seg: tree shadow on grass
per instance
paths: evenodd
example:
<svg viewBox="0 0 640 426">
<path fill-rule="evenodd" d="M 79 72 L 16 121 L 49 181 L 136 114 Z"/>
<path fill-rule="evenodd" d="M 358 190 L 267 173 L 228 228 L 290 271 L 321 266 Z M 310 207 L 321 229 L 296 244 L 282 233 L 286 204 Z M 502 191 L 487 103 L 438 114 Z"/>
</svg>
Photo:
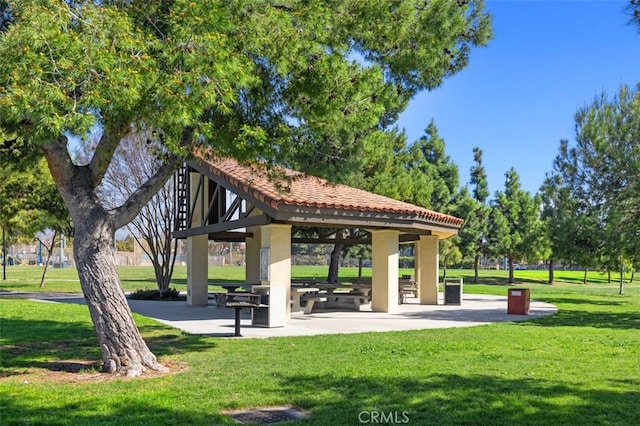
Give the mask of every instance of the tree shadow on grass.
<svg viewBox="0 0 640 426">
<path fill-rule="evenodd" d="M 462 278 L 465 284 L 493 285 L 498 286 L 507 286 L 527 284 L 547 284 L 547 280 L 543 278 L 539 278 L 523 277 L 518 275 L 518 271 L 515 272 L 514 277 L 514 283 L 508 283 L 508 276 L 504 275 L 495 275 L 481 274 L 478 278 L 478 282 L 474 284 L 474 275 L 472 270 L 470 273 L 463 273 L 459 275 L 456 275 L 456 278 Z"/>
<path fill-rule="evenodd" d="M 0 377 L 21 374 L 28 368 L 37 368 L 57 371 L 78 372 L 85 368 L 101 369 L 102 360 L 101 353 L 95 331 L 91 323 L 67 322 L 58 322 L 51 320 L 29 320 L 14 318 L 2 318 L 2 342 L 0 346 Z M 214 339 L 198 335 L 190 335 L 149 320 L 148 323 L 138 326 L 150 349 L 158 356 L 165 356 L 209 350 L 217 346 Z"/>
<path fill-rule="evenodd" d="M 522 321 L 517 324 L 523 327 L 531 326 L 556 327 L 582 327 L 605 328 L 619 330 L 640 330 L 640 311 L 630 310 L 622 310 L 618 309 L 618 312 L 611 310 L 604 311 L 600 310 L 586 310 L 560 307 L 557 313 L 530 321 Z M 558 299 L 549 300 L 550 304 L 558 301 Z M 574 299 L 566 299 L 570 304 Z"/>
<path fill-rule="evenodd" d="M 398 423 L 429 425 L 514 425 L 589 424 L 640 424 L 640 410 L 636 404 L 640 395 L 638 379 L 619 386 L 614 390 L 603 390 L 566 383 L 525 378 L 511 379 L 479 374 L 468 376 L 453 374 L 436 374 L 423 379 L 376 377 L 337 377 L 333 375 L 314 376 L 296 375 L 283 377 L 280 384 L 284 393 L 294 396 L 292 403 L 309 410 L 312 416 L 311 424 L 350 424 L 371 423 L 372 416 L 386 416 L 385 424 Z"/>
<path fill-rule="evenodd" d="M 606 275 L 607 274 L 600 274 L 596 272 L 592 271 L 587 275 L 586 284 L 583 275 L 575 276 L 577 275 L 565 275 L 560 273 L 556 273 L 555 281 L 562 282 L 577 284 L 581 285 L 598 284 L 617 284 L 613 279 L 610 283 Z"/>
<path fill-rule="evenodd" d="M 628 300 L 612 300 L 608 299 L 604 300 L 599 300 L 583 298 L 573 297 L 559 297 L 552 295 L 546 295 L 540 299 L 542 299 L 546 302 L 556 305 L 560 304 L 577 305 L 584 304 L 582 305 L 601 306 L 624 306 L 629 305 L 630 307 L 633 303 Z"/>
<path fill-rule="evenodd" d="M 517 323 L 521 326 L 571 327 L 588 327 L 608 329 L 631 330 L 636 330 L 640 329 L 640 312 L 613 312 L 593 311 L 562 309 L 561 307 L 556 314 L 531 321 L 525 321 Z"/>
<path fill-rule="evenodd" d="M 120 397 L 105 401 L 98 398 L 79 395 L 64 405 L 56 406 L 41 403 L 23 395 L 18 397 L 10 394 L 0 394 L 0 403 L 2 407 L 2 424 L 63 425 L 134 425 L 208 425 L 233 424 L 234 422 L 230 417 L 211 411 L 194 411 L 188 406 L 179 406 L 175 404 L 158 404 L 149 396 L 145 399 L 123 393 Z"/>
<path fill-rule="evenodd" d="M 3 282 L 5 283 L 0 283 L 0 292 L 11 292 L 18 291 L 23 288 L 27 289 L 31 289 L 33 288 L 33 284 L 22 283 L 16 282 Z"/>
<path fill-rule="evenodd" d="M 485 374 L 462 375 L 458 374 L 437 374 L 416 378 L 408 374 L 403 377 L 389 377 L 372 372 L 363 377 L 339 373 L 322 375 L 296 374 L 284 374 L 278 378 L 278 385 L 271 390 L 274 399 L 283 400 L 310 413 L 311 419 L 298 423 L 308 425 L 406 424 L 425 425 L 514 425 L 597 424 L 640 424 L 640 410 L 636 404 L 640 396 L 640 380 L 611 381 L 609 388 L 598 389 L 580 384 L 524 377 L 508 378 Z M 231 400 L 184 405 L 157 402 L 158 390 L 137 387 L 135 392 L 128 391 L 114 387 L 112 397 L 104 398 L 103 394 L 76 392 L 67 396 L 56 406 L 45 403 L 40 395 L 25 392 L 0 394 L 0 402 L 3 408 L 3 421 L 7 424 L 191 424 L 195 425 L 232 424 L 232 420 L 221 413 L 221 405 L 229 404 Z M 209 398 L 195 382 L 192 387 L 183 390 L 182 400 Z"/>
</svg>

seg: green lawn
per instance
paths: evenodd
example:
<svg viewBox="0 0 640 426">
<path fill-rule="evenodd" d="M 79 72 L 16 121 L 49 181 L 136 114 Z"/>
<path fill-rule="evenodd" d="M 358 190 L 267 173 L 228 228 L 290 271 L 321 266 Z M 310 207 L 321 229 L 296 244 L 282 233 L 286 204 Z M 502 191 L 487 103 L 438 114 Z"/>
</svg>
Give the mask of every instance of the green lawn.
<svg viewBox="0 0 640 426">
<path fill-rule="evenodd" d="M 590 274 L 591 285 L 575 284 L 574 275 L 581 281 L 582 273 L 567 274 L 559 284 L 546 286 L 544 271 L 516 271 L 516 278 L 532 290 L 532 297 L 558 305 L 558 314 L 536 320 L 466 328 L 365 334 L 259 339 L 229 339 L 187 335 L 136 314 L 141 332 L 160 359 L 181 372 L 161 377 L 126 380 L 101 378 L 94 368 L 101 357 L 86 307 L 0 298 L 0 424 L 185 424 L 204 425 L 234 423 L 223 411 L 237 408 L 289 405 L 300 407 L 313 417 L 299 424 L 352 425 L 371 418 L 372 413 L 397 413 L 396 418 L 417 425 L 439 424 L 532 425 L 551 424 L 640 425 L 640 285 L 628 283 L 625 295 L 617 295 L 617 286 L 595 272 Z M 465 277 L 465 292 L 506 294 L 505 271 L 483 271 L 480 285 L 469 284 L 473 271 L 448 271 L 448 275 Z M 37 288 L 37 269 L 9 269 L 7 282 L 0 281 L 0 290 Z M 124 287 L 153 286 L 151 268 L 121 269 Z M 45 290 L 79 291 L 72 270 L 54 270 Z M 241 268 L 217 268 L 214 280 L 242 280 Z M 50 373 L 56 369 L 77 366 L 84 368 L 83 374 Z M 317 269 L 294 270 L 294 276 L 312 277 Z M 176 275 L 176 287 L 184 286 L 184 270 Z M 343 269 L 344 278 L 355 272 Z"/>
<path fill-rule="evenodd" d="M 0 291 L 4 290 L 38 292 L 81 292 L 77 273 L 74 268 L 55 269 L 49 268 L 44 288 L 39 288 L 42 267 L 34 266 L 13 266 L 7 268 L 7 280 L 0 280 Z M 152 268 L 147 266 L 128 266 L 119 268 L 122 287 L 127 291 L 133 291 L 146 288 L 151 289 L 156 288 L 155 280 Z M 244 282 L 245 276 L 244 267 L 237 266 L 227 267 L 209 267 L 209 281 L 212 290 L 221 290 L 221 287 L 216 287 L 216 283 L 231 282 Z M 292 266 L 292 278 L 301 278 L 326 280 L 328 266 Z M 546 284 L 548 277 L 547 270 L 525 270 L 515 272 L 515 279 L 517 284 Z M 496 285 L 507 285 L 508 271 L 481 270 L 482 283 Z M 582 284 L 584 272 L 580 271 L 556 271 L 556 282 L 561 283 L 573 283 Z M 177 289 L 186 291 L 187 270 L 185 266 L 176 266 L 171 286 Z M 465 285 L 473 282 L 473 270 L 453 270 L 449 269 L 446 277 L 464 279 Z M 606 284 L 608 279 L 606 274 L 592 271 L 588 275 L 588 283 L 593 284 Z M 340 279 L 345 281 L 358 277 L 358 268 L 340 268 Z M 618 274 L 613 273 L 611 279 L 611 285 L 617 285 Z M 371 268 L 363 268 L 363 276 L 371 277 Z M 399 274 L 413 274 L 413 269 L 400 269 Z M 441 278 L 443 273 L 441 269 Z"/>
</svg>

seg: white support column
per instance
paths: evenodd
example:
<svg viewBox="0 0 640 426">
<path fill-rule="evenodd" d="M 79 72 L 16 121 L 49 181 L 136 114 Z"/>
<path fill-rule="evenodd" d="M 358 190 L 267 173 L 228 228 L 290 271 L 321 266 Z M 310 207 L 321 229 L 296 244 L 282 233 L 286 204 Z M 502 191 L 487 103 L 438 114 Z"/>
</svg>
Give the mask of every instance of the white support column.
<svg viewBox="0 0 640 426">
<path fill-rule="evenodd" d="M 187 237 L 187 304 L 191 306 L 203 306 L 208 304 L 208 234 Z M 204 179 L 204 183 L 198 192 L 198 183 L 201 175 L 198 173 L 190 173 L 190 184 L 191 190 L 189 202 L 191 206 L 194 199 L 198 199 L 194 206 L 192 227 L 199 227 L 208 206 L 208 180 Z"/>
<path fill-rule="evenodd" d="M 208 235 L 199 235 L 187 238 L 187 304 L 191 306 L 204 306 L 208 304 Z"/>
<path fill-rule="evenodd" d="M 439 258 L 439 244 L 438 236 L 421 236 L 419 240 L 415 242 L 415 266 L 416 282 L 419 290 L 420 304 L 438 305 Z"/>
<path fill-rule="evenodd" d="M 372 231 L 372 311 L 394 313 L 398 311 L 399 290 L 398 285 L 398 280 L 399 268 L 398 264 L 399 256 L 399 232 L 392 230 Z"/>
<path fill-rule="evenodd" d="M 261 252 L 260 257 L 261 265 L 260 272 L 261 278 L 267 278 L 267 280 L 261 280 L 261 285 L 269 285 L 269 301 L 267 327 L 283 327 L 290 315 L 291 255 L 291 224 L 271 224 L 261 226 Z"/>
<path fill-rule="evenodd" d="M 253 234 L 253 237 L 247 237 L 245 240 L 245 270 L 246 282 L 252 284 L 256 284 L 260 283 L 260 259 L 261 237 L 261 232 L 260 227 L 247 228 L 247 232 Z"/>
</svg>

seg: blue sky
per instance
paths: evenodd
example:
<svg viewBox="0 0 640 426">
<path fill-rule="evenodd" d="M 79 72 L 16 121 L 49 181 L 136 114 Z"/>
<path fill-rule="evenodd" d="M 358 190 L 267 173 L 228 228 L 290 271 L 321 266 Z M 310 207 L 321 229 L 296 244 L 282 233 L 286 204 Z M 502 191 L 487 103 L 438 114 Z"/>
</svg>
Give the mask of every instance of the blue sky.
<svg viewBox="0 0 640 426">
<path fill-rule="evenodd" d="M 604 91 L 613 96 L 621 84 L 634 85 L 640 81 L 640 28 L 627 25 L 628 17 L 623 11 L 629 0 L 588 1 L 507 1 L 487 0 L 487 9 L 493 16 L 494 39 L 485 47 L 472 50 L 468 67 L 445 82 L 441 88 L 419 94 L 400 118 L 399 126 L 405 129 L 410 143 L 421 137 L 432 118 L 445 142 L 447 153 L 459 167 L 461 184 L 468 182 L 473 160 L 472 147 L 477 146 L 483 150 L 483 160 L 487 173 L 492 199 L 495 192 L 504 189 L 505 172 L 513 166 L 520 176 L 522 188 L 532 193 L 537 192 L 552 164 L 561 139 L 575 140 L 575 113 Z"/>
</svg>

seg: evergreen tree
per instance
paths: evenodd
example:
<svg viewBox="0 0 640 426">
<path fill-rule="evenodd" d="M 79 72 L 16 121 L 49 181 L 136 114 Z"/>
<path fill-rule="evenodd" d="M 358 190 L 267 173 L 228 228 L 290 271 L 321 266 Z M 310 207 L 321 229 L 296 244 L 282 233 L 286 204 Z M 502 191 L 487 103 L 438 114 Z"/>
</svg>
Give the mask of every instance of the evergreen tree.
<svg viewBox="0 0 640 426">
<path fill-rule="evenodd" d="M 588 106 L 579 110 L 576 115 L 576 143 L 571 147 L 566 140 L 561 143 L 559 153 L 554 163 L 554 172 L 560 177 L 562 189 L 573 202 L 572 208 L 573 218 L 569 231 L 574 239 L 574 245 L 580 252 L 577 256 L 581 264 L 610 270 L 616 263 L 622 272 L 625 264 L 635 258 L 638 251 L 637 236 L 640 232 L 640 178 L 640 148 L 640 90 L 622 86 L 616 96 L 609 98 L 605 93 L 598 97 Z M 620 284 L 620 293 L 625 292 L 622 278 Z"/>
<path fill-rule="evenodd" d="M 38 239 L 47 252 L 39 287 L 44 287 L 50 259 L 53 248 L 62 234 L 73 235 L 72 226 L 68 212 L 55 186 L 45 160 L 41 159 L 33 166 L 17 161 L 12 161 L 13 152 L 0 150 L 0 163 L 4 165 L 0 171 L 0 224 L 5 233 L 28 239 Z M 53 235 L 48 244 L 37 236 L 43 231 L 53 231 Z"/>
<path fill-rule="evenodd" d="M 566 190 L 562 187 L 561 178 L 557 175 L 547 175 L 543 184 L 540 189 L 542 204 L 541 218 L 549 248 L 549 253 L 546 258 L 548 262 L 548 283 L 553 285 L 554 279 L 554 266 L 556 261 L 562 261 L 566 262 L 570 260 L 572 230 L 570 225 L 572 217 L 571 212 L 571 201 Z"/>
<path fill-rule="evenodd" d="M 506 222 L 506 233 L 502 227 L 499 237 L 494 238 L 495 251 L 507 258 L 509 270 L 509 283 L 514 283 L 514 265 L 516 261 L 525 260 L 535 260 L 539 258 L 543 242 L 541 235 L 540 207 L 541 201 L 539 196 L 532 197 L 529 193 L 521 189 L 518 175 L 512 167 L 505 175 L 505 191 L 496 193 L 494 204 L 494 209 L 501 214 Z"/>
<path fill-rule="evenodd" d="M 445 151 L 445 142 L 439 135 L 433 119 L 425 130 L 425 134 L 410 147 L 410 157 L 408 167 L 412 180 L 417 183 L 413 193 L 413 199 L 409 202 L 437 211 L 451 214 L 454 210 L 453 202 L 458 192 L 459 184 L 459 174 L 458 167 L 452 161 Z"/>
<path fill-rule="evenodd" d="M 478 282 L 478 274 L 480 258 L 484 255 L 487 246 L 487 242 L 489 226 L 489 207 L 485 204 L 489 194 L 486 172 L 482 162 L 482 150 L 477 147 L 473 147 L 474 161 L 474 165 L 471 169 L 470 176 L 470 183 L 473 187 L 472 198 L 468 195 L 468 191 L 464 191 L 466 195 L 461 203 L 458 211 L 458 215 L 465 220 L 459 234 L 463 253 L 473 259 L 474 269 L 474 283 Z"/>
</svg>

